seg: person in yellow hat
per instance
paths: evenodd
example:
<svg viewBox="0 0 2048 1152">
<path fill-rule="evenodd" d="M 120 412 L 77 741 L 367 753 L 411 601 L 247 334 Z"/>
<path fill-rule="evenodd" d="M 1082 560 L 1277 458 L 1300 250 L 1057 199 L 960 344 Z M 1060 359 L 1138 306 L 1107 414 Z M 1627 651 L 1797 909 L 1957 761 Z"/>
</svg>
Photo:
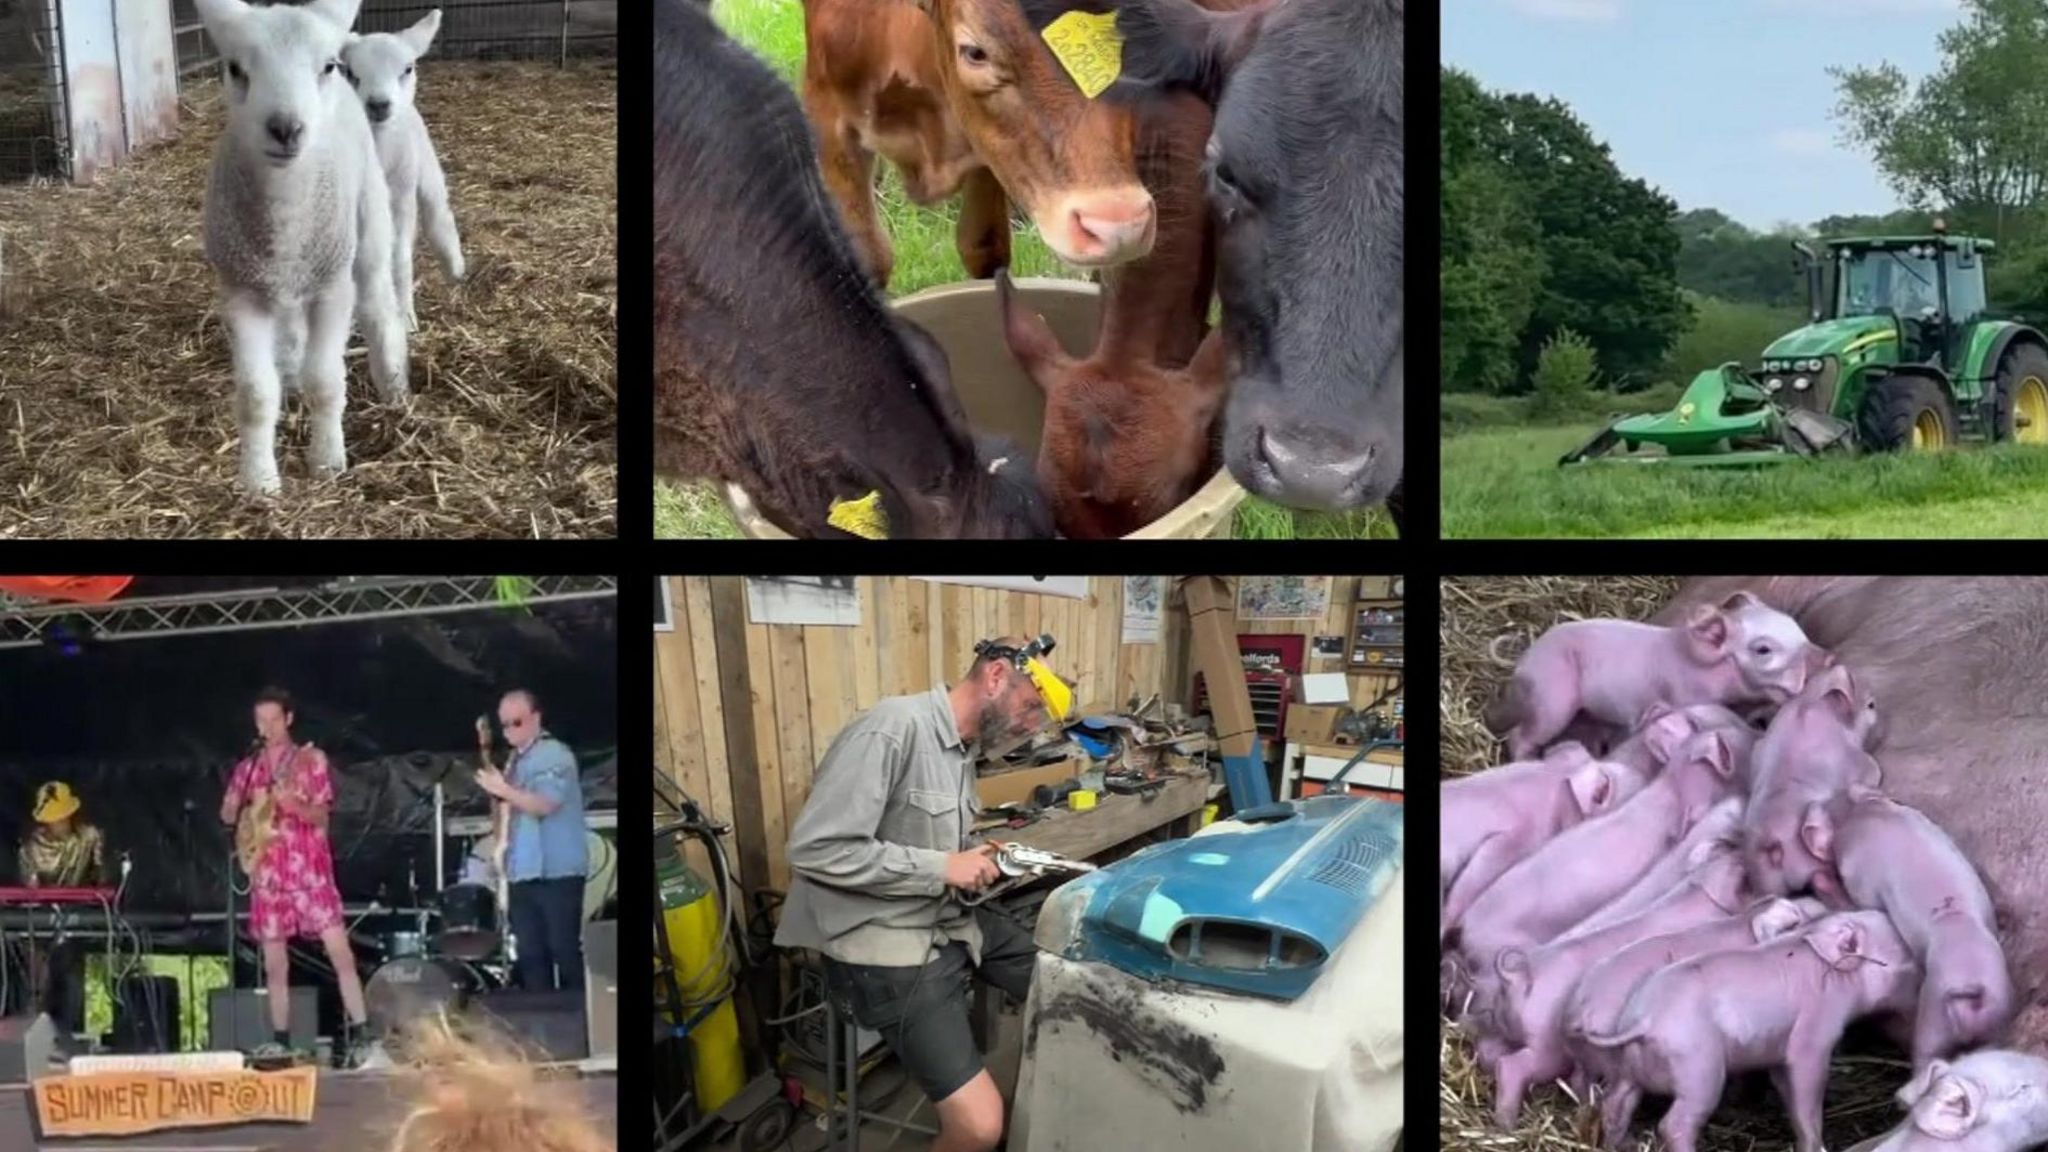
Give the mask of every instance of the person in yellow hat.
<svg viewBox="0 0 2048 1152">
<path fill-rule="evenodd" d="M 20 883 L 29 887 L 92 887 L 105 882 L 104 838 L 98 828 L 80 818 L 81 802 L 67 782 L 50 780 L 37 788 L 32 813 L 36 825 L 19 846 Z M 65 1031 L 74 1033 L 83 1027 L 84 997 L 81 956 L 70 942 L 59 940 L 46 953 L 39 949 L 32 950 L 29 976 L 41 1004 Z"/>
<path fill-rule="evenodd" d="M 105 871 L 103 836 L 97 827 L 80 819 L 81 802 L 66 781 L 49 781 L 37 788 L 32 815 L 37 825 L 20 845 L 19 858 L 21 882 L 30 887 L 65 887 L 96 886 L 103 882 Z"/>
<path fill-rule="evenodd" d="M 1036 949 L 1028 931 L 986 907 L 961 905 L 959 891 L 978 891 L 1000 878 L 991 845 L 967 846 L 978 807 L 975 764 L 980 755 L 1069 716 L 1073 690 L 1038 658 L 1053 648 L 1050 635 L 1031 641 L 1008 637 L 981 642 L 965 677 L 956 684 L 882 700 L 843 727 L 818 762 L 806 803 L 792 828 L 788 856 L 792 877 L 775 938 L 778 946 L 815 949 L 822 954 L 827 981 L 862 1026 L 877 1031 L 932 1102 L 942 1129 L 932 1149 L 953 1152 L 993 1148 L 1004 1127 L 1002 1099 L 971 1034 L 963 983 L 969 971 L 1022 1002 L 1028 994 Z"/>
</svg>

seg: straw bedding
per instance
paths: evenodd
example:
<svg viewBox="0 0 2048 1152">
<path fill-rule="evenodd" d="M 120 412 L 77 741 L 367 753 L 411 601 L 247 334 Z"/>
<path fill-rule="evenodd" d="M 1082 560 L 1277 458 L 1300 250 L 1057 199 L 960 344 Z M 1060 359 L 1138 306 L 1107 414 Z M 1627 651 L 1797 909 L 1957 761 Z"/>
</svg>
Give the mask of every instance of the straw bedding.
<svg viewBox="0 0 2048 1152">
<path fill-rule="evenodd" d="M 288 400 L 277 446 L 286 489 L 275 501 L 247 500 L 234 489 L 239 448 L 231 407 L 230 343 L 215 310 L 214 279 L 202 253 L 201 214 L 211 150 L 225 120 L 220 88 L 211 78 L 186 88 L 179 136 L 107 173 L 94 188 L 0 184 L 0 537 L 602 537 L 616 534 L 615 68 L 607 64 L 429 62 L 423 70 L 420 103 L 446 170 L 469 270 L 465 284 L 449 286 L 422 241 L 416 263 L 418 330 L 410 339 L 412 399 L 404 408 L 376 403 L 359 335 L 349 345 L 348 471 L 327 482 L 310 479 L 303 461 L 308 432 L 300 404 Z"/>
<path fill-rule="evenodd" d="M 1603 616 L 1644 619 L 1663 607 L 1681 582 L 1669 577 L 1490 577 L 1445 579 L 1442 586 L 1441 657 L 1442 772 L 1445 776 L 1466 775 L 1497 762 L 1501 753 L 1479 718 L 1485 704 L 1511 671 L 1489 650 L 1499 639 L 1498 658 L 1513 661 L 1542 630 L 1569 619 Z M 1601 1135 L 1596 1108 L 1579 1108 L 1561 1086 L 1553 1084 L 1530 1093 L 1517 1131 L 1503 1134 L 1491 1121 L 1493 1083 L 1478 1067 L 1462 1034 L 1447 1020 L 1440 1020 L 1440 1144 L 1443 1149 L 1566 1152 L 1598 1148 Z M 1891 1096 L 1909 1078 L 1909 1065 L 1892 1047 L 1857 1038 L 1854 1034 L 1837 1049 L 1828 1086 L 1824 1136 L 1830 1148 L 1842 1148 L 1893 1127 L 1903 1117 Z M 1751 1148 L 1790 1148 L 1793 1138 L 1783 1105 L 1762 1075 L 1732 1080 L 1700 1143 L 1701 1152 L 1748 1152 Z M 1638 1111 L 1631 1146 L 1657 1145 L 1652 1128 L 1664 1105 L 1653 1097 Z"/>
</svg>

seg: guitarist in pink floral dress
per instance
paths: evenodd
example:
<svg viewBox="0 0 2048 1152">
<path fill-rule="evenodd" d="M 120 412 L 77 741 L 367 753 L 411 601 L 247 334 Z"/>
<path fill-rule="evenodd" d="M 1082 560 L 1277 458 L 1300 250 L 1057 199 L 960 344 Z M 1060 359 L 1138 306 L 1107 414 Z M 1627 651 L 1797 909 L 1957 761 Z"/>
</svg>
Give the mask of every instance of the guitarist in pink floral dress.
<svg viewBox="0 0 2048 1152">
<path fill-rule="evenodd" d="M 273 799 L 273 835 L 251 875 L 250 932 L 262 945 L 273 1039 L 251 1054 L 259 1061 L 293 1056 L 289 1035 L 288 940 L 293 937 L 320 939 L 336 972 L 348 1022 L 342 1049 L 342 1065 L 351 1067 L 359 1057 L 366 1015 L 363 989 L 347 934 L 327 832 L 334 791 L 326 756 L 311 744 L 295 745 L 291 736 L 292 702 L 286 691 L 270 687 L 257 696 L 253 718 L 261 741 L 260 750 L 237 765 L 222 804 L 221 821 L 233 827 L 244 805 L 268 789 Z"/>
</svg>

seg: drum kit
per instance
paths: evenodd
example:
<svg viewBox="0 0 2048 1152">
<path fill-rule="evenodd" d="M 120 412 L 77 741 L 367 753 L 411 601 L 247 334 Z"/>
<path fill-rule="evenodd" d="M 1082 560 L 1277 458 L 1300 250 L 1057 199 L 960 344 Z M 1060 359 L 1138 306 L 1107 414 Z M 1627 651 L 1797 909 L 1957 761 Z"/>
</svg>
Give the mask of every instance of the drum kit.
<svg viewBox="0 0 2048 1152">
<path fill-rule="evenodd" d="M 430 909 L 421 900 L 414 877 L 411 928 L 380 933 L 372 940 L 383 956 L 365 984 L 366 1004 L 373 1029 L 389 1031 L 418 1016 L 439 1010 L 460 1011 L 475 997 L 509 986 L 518 944 L 503 921 L 493 836 L 479 838 L 468 851 L 461 879 L 439 891 Z M 610 843 L 593 831 L 586 831 L 589 863 L 584 905 L 585 922 L 594 919 L 611 897 L 616 855 Z"/>
</svg>

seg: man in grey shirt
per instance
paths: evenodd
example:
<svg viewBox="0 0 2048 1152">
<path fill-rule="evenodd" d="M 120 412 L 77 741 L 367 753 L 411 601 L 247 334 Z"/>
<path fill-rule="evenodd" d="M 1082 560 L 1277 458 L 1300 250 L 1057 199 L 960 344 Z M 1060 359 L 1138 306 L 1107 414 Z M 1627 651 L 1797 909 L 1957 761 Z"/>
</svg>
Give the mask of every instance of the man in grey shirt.
<svg viewBox="0 0 2048 1152">
<path fill-rule="evenodd" d="M 977 646 L 978 656 L 958 685 L 882 700 L 841 729 L 816 768 L 809 797 L 793 828 L 787 854 L 794 874 L 775 938 L 776 945 L 817 949 L 834 992 L 851 1004 L 857 1022 L 879 1033 L 934 1104 L 942 1128 L 931 1152 L 987 1152 L 1001 1140 L 1004 1124 L 1002 1099 L 971 1037 L 965 993 L 970 972 L 1021 1001 L 1028 995 L 1035 954 L 1034 942 L 1020 926 L 986 909 L 962 907 L 954 890 L 979 890 L 999 878 L 990 843 L 966 848 L 979 807 L 973 766 L 977 752 L 1065 717 L 1072 694 L 1018 639 L 1008 637 Z"/>
</svg>

